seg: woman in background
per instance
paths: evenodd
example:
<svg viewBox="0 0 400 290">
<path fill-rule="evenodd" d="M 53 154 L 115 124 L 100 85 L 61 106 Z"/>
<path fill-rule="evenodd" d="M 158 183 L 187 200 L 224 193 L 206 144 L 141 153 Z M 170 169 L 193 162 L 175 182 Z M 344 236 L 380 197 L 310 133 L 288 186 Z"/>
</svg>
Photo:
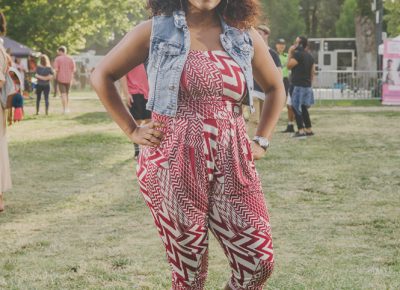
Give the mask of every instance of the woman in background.
<svg viewBox="0 0 400 290">
<path fill-rule="evenodd" d="M 0 212 L 4 211 L 3 193 L 11 188 L 11 179 L 9 162 L 8 149 L 6 134 L 6 111 L 0 103 Z M 0 88 L 2 88 L 5 82 L 5 74 L 8 73 L 8 68 L 11 64 L 11 60 L 7 54 L 2 44 L 0 44 Z M 3 13 L 0 11 L 0 35 L 6 35 L 6 21 Z"/>
<path fill-rule="evenodd" d="M 52 80 L 54 75 L 53 69 L 51 67 L 50 61 L 47 55 L 43 54 L 40 58 L 40 65 L 38 65 L 36 69 L 36 73 L 35 77 L 38 79 L 36 89 L 36 93 L 37 97 L 36 102 L 36 115 L 39 115 L 39 110 L 42 92 L 44 94 L 45 102 L 45 112 L 48 116 L 49 103 L 50 85 L 50 80 Z"/>
</svg>

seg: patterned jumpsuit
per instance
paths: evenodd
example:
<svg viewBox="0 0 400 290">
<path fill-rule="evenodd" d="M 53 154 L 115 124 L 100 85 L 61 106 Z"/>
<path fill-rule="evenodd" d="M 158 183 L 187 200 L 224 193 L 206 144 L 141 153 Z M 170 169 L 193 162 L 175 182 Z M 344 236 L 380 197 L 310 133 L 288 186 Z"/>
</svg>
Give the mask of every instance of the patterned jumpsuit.
<svg viewBox="0 0 400 290">
<path fill-rule="evenodd" d="M 144 147 L 138 161 L 137 173 L 142 193 L 155 221 L 160 236 L 165 246 L 168 260 L 172 269 L 172 289 L 203 289 L 207 275 L 208 229 L 210 229 L 223 248 L 232 269 L 232 274 L 229 284 L 232 289 L 260 289 L 272 272 L 273 264 L 273 256 L 270 223 L 259 177 L 256 171 L 241 109 L 241 101 L 247 90 L 243 73 L 237 64 L 225 51 L 190 51 L 182 74 L 178 99 L 178 109 L 175 117 L 164 116 L 153 112 L 153 120 L 164 123 L 164 138 L 157 148 Z"/>
</svg>

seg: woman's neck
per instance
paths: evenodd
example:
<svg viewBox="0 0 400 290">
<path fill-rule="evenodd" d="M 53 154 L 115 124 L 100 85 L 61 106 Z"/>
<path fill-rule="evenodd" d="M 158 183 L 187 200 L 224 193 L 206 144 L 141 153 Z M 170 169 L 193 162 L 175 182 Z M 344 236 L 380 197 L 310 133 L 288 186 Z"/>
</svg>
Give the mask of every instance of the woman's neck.
<svg viewBox="0 0 400 290">
<path fill-rule="evenodd" d="M 219 17 L 217 12 L 216 9 L 209 11 L 202 11 L 196 8 L 189 4 L 188 10 L 186 14 L 186 19 L 189 27 L 193 28 L 202 27 L 203 29 L 209 27 L 213 27 L 219 25 Z"/>
</svg>

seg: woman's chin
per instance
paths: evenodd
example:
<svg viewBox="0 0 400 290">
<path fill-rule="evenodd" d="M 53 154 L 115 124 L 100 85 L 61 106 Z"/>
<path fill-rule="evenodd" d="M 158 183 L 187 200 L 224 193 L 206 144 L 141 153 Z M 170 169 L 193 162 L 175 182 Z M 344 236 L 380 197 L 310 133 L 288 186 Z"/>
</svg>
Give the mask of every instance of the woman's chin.
<svg viewBox="0 0 400 290">
<path fill-rule="evenodd" d="M 206 12 L 214 10 L 218 6 L 221 1 L 219 0 L 189 0 L 189 1 L 193 9 L 203 12 Z"/>
</svg>

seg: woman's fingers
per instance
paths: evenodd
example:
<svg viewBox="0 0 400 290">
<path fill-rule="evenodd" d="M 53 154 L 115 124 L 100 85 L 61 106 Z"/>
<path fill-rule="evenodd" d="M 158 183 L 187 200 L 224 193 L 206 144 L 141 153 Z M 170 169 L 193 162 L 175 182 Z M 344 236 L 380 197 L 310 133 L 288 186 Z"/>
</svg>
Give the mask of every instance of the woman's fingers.
<svg viewBox="0 0 400 290">
<path fill-rule="evenodd" d="M 159 139 L 162 139 L 163 135 L 163 132 L 153 129 L 147 129 L 145 133 L 147 137 L 148 134 L 149 135 Z M 147 139 L 149 139 L 148 137 Z"/>
<path fill-rule="evenodd" d="M 138 142 L 139 145 L 150 146 L 154 146 L 153 143 L 152 143 L 148 140 L 147 139 L 143 139 L 142 142 Z"/>
<path fill-rule="evenodd" d="M 151 121 L 148 125 L 148 126 L 150 129 L 159 128 L 163 128 L 164 126 L 164 124 L 163 123 Z"/>
<path fill-rule="evenodd" d="M 156 129 L 157 128 L 163 127 L 165 126 L 161 123 L 157 122 L 150 122 L 150 123 L 142 127 L 138 127 L 134 134 L 136 136 L 131 140 L 134 142 L 141 145 L 149 146 L 154 147 L 158 146 L 161 142 L 163 136 L 163 132 Z"/>
<path fill-rule="evenodd" d="M 147 134 L 149 134 L 157 138 L 162 138 L 163 134 L 163 132 L 157 130 L 151 129 L 147 131 Z"/>
<path fill-rule="evenodd" d="M 153 136 L 151 136 L 150 139 L 147 139 L 154 144 L 159 145 L 161 141 L 161 140 Z"/>
</svg>

